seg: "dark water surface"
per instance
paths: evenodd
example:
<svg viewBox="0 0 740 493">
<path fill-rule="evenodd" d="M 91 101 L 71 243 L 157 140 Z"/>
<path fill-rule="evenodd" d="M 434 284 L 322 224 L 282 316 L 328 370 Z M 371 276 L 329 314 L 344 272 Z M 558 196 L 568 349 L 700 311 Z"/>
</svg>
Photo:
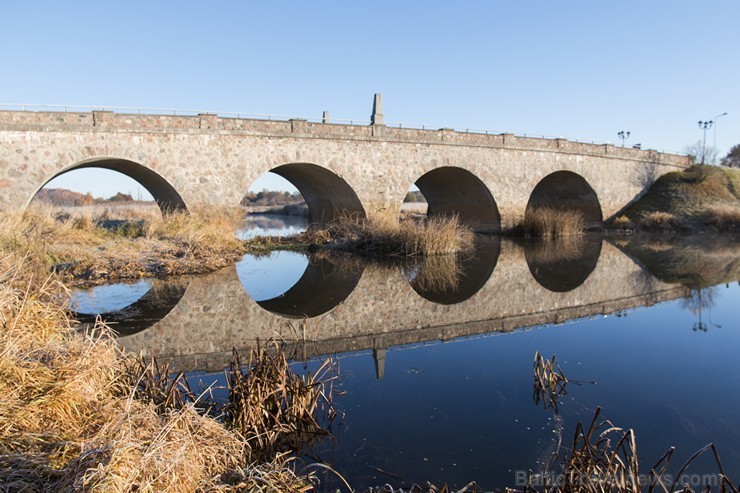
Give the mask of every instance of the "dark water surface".
<svg viewBox="0 0 740 493">
<path fill-rule="evenodd" d="M 320 258 L 279 251 L 267 257 L 246 256 L 237 266 L 206 276 L 117 287 L 74 293 L 81 313 L 108 312 L 122 333 L 121 345 L 171 363 L 174 369 L 197 370 L 194 379 L 217 382 L 233 346 L 245 350 L 272 337 L 282 337 L 298 371 L 314 370 L 330 355 L 339 361 L 342 394 L 334 399 L 342 418 L 333 423 L 334 439 L 315 444 L 304 457 L 331 464 L 357 488 L 388 483 L 398 486 L 427 481 L 460 487 L 474 479 L 484 490 L 517 485 L 517 472 L 544 470 L 561 436 L 568 448 L 578 421 L 589 422 L 597 405 L 616 426 L 635 429 L 642 468 L 648 470 L 670 446 L 677 446 L 673 467 L 678 469 L 691 454 L 711 441 L 718 446 L 725 470 L 736 483 L 740 478 L 740 259 L 740 245 L 732 238 L 638 241 L 589 239 L 576 244 L 525 244 L 480 237 L 477 254 L 454 260 L 436 259 L 400 265 L 369 264 L 353 259 Z M 538 350 L 546 357 L 555 356 L 569 379 L 596 383 L 568 383 L 556 413 L 533 400 L 533 356 Z M 717 472 L 710 460 L 694 464 L 694 472 Z M 339 486 L 326 477 L 325 487 Z"/>
</svg>

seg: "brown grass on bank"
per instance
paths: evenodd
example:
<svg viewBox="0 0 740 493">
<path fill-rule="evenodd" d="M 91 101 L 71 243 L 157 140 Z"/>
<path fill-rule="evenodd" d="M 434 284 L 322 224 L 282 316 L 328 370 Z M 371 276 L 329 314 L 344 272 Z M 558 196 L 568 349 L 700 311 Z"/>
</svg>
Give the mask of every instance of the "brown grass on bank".
<svg viewBox="0 0 740 493">
<path fill-rule="evenodd" d="M 241 209 L 203 208 L 189 212 L 176 212 L 165 215 L 149 215 L 142 219 L 113 219 L 108 214 L 108 208 L 75 211 L 68 207 L 62 210 L 49 207 L 32 207 L 23 213 L 0 213 L 0 247 L 14 251 L 31 252 L 37 264 L 58 270 L 65 281 L 75 284 L 91 284 L 119 279 L 136 279 L 146 276 L 162 276 L 191 273 L 203 273 L 225 266 L 239 259 L 245 250 L 244 243 L 233 236 L 242 216 Z M 91 210 L 101 214 L 92 215 Z"/>
<path fill-rule="evenodd" d="M 327 241 L 333 249 L 371 256 L 410 256 L 454 254 L 472 249 L 474 243 L 474 234 L 471 229 L 461 224 L 456 216 L 446 217 L 430 217 L 417 221 L 411 220 L 399 221 L 397 216 L 379 215 L 368 219 L 351 216 L 340 217 L 326 229 Z"/>
<path fill-rule="evenodd" d="M 539 207 L 531 210 L 526 213 L 522 226 L 525 237 L 550 238 L 580 234 L 584 231 L 585 225 L 582 213 L 572 210 L 561 210 L 544 207 Z"/>
<path fill-rule="evenodd" d="M 646 231 L 655 232 L 686 232 L 690 231 L 690 227 L 688 223 L 685 219 L 668 212 L 654 211 L 644 215 L 641 222 L 641 229 Z"/>
<path fill-rule="evenodd" d="M 294 475 L 285 456 L 275 456 L 272 463 L 251 464 L 252 450 L 243 437 L 220 422 L 202 414 L 191 401 L 163 407 L 139 397 L 139 388 L 130 381 L 131 360 L 121 353 L 103 325 L 84 335 L 76 332 L 59 300 L 65 297 L 63 285 L 53 280 L 39 282 L 32 268 L 11 254 L 4 254 L 0 259 L 0 394 L 0 484 L 4 491 L 128 491 L 151 492 L 235 491 L 300 491 L 310 487 L 311 478 Z M 134 378 L 137 382 L 144 378 L 143 374 Z"/>
</svg>

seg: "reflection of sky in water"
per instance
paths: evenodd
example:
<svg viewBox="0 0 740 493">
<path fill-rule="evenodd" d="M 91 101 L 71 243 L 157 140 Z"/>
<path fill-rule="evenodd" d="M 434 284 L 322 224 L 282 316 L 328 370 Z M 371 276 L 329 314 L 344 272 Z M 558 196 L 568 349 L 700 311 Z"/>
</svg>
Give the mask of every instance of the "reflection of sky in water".
<svg viewBox="0 0 740 493">
<path fill-rule="evenodd" d="M 270 215 L 250 214 L 245 217 L 243 227 L 236 232 L 238 239 L 250 239 L 256 236 L 288 236 L 298 234 L 306 230 L 308 222 L 306 217 L 277 215 Z"/>
<path fill-rule="evenodd" d="M 615 425 L 635 429 L 640 458 L 650 467 L 671 446 L 678 446 L 674 467 L 679 467 L 694 452 L 711 441 L 719 446 L 723 464 L 730 477 L 740 479 L 740 424 L 736 418 L 740 403 L 740 358 L 736 357 L 740 341 L 740 287 L 735 283 L 714 288 L 714 307 L 701 313 L 708 332 L 691 330 L 699 316 L 686 309 L 681 300 L 629 311 L 625 316 L 597 317 L 503 335 L 494 334 L 449 342 L 397 347 L 386 350 L 383 380 L 377 380 L 372 352 L 348 354 L 340 359 L 341 389 L 348 392 L 334 401 L 346 415 L 336 441 L 317 448 L 321 460 L 330 463 L 359 489 L 391 480 L 375 467 L 417 482 L 449 483 L 458 488 L 475 479 L 484 490 L 515 485 L 515 471 L 541 468 L 555 448 L 555 413 L 534 405 L 532 397 L 532 359 L 537 349 L 546 357 L 556 354 L 566 376 L 574 380 L 597 381 L 596 385 L 568 383 L 560 408 L 565 448 L 570 444 L 577 421 L 589 422 L 597 405 L 603 408 L 602 418 L 610 419 Z M 697 472 L 717 472 L 710 461 L 697 463 Z M 319 363 L 311 362 L 307 368 L 314 371 Z"/>
<path fill-rule="evenodd" d="M 236 266 L 238 277 L 250 297 L 256 301 L 261 301 L 273 298 L 286 292 L 300 279 L 308 265 L 308 257 L 301 253 L 286 251 L 277 251 L 265 256 L 246 255 Z"/>
<path fill-rule="evenodd" d="M 107 313 L 123 309 L 140 299 L 151 287 L 151 283 L 147 280 L 142 280 L 134 284 L 113 284 L 93 287 L 93 288 L 73 291 L 71 297 L 71 308 L 75 311 L 82 314 L 98 314 Z"/>
</svg>

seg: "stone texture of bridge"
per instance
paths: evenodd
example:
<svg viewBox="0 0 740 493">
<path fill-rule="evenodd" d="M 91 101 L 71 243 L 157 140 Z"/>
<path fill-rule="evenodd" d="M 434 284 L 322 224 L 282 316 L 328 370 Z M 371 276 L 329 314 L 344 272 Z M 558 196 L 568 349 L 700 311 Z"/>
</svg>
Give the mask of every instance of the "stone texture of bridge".
<svg viewBox="0 0 740 493">
<path fill-rule="evenodd" d="M 74 169 L 93 167 L 113 169 L 138 180 L 162 206 L 190 208 L 203 204 L 238 205 L 253 181 L 269 170 L 290 180 L 306 198 L 312 222 L 327 222 L 343 211 L 362 215 L 397 214 L 410 185 L 416 184 L 429 201 L 429 215 L 455 213 L 481 231 L 491 231 L 514 224 L 523 217 L 529 204 L 579 208 L 592 223 L 611 217 L 644 192 L 659 175 L 690 166 L 691 158 L 645 150 L 574 142 L 563 139 L 530 138 L 511 135 L 397 128 L 380 124 L 356 125 L 226 118 L 211 114 L 189 116 L 125 114 L 102 111 L 82 113 L 54 112 L 0 111 L 0 210 L 23 210 L 34 196 L 49 180 Z"/>
</svg>

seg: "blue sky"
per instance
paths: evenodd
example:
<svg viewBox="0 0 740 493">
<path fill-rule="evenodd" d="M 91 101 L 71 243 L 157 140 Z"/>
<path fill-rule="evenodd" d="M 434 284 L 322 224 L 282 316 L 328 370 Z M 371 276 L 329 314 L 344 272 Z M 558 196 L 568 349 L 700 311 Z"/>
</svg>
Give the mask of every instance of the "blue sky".
<svg viewBox="0 0 740 493">
<path fill-rule="evenodd" d="M 369 120 L 373 93 L 382 92 L 386 121 L 560 136 L 572 139 L 618 142 L 617 131 L 631 131 L 627 144 L 679 152 L 703 137 L 696 123 L 728 111 L 715 128 L 721 156 L 740 141 L 740 48 L 740 1 L 513 1 L 235 2 L 144 1 L 106 2 L 28 0 L 1 3 L 0 102 L 174 108 L 315 117 L 328 109 L 334 119 Z M 94 177 L 74 179 L 75 184 L 103 194 L 118 191 Z M 135 193 L 135 184 L 117 186 Z M 714 128 L 707 135 L 708 144 L 714 142 Z"/>
</svg>

